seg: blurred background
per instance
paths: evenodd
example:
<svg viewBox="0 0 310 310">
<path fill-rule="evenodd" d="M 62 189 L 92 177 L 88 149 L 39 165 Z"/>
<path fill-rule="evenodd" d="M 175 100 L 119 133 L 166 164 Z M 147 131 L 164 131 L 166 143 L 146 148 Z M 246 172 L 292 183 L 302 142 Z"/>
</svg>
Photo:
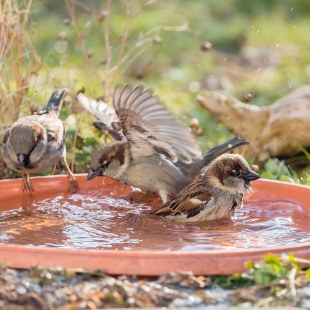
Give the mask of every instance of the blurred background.
<svg viewBox="0 0 310 310">
<path fill-rule="evenodd" d="M 294 89 L 308 83 L 310 72 L 310 42 L 307 38 L 310 27 L 309 11 L 310 2 L 306 0 L 293 1 L 265 0 L 256 1 L 240 0 L 197 0 L 193 1 L 177 0 L 151 0 L 147 1 L 137 0 L 85 0 L 29 1 L 5 0 L 0 3 L 0 124 L 2 131 L 19 117 L 40 111 L 44 106 L 55 88 L 67 87 L 71 90 L 60 115 L 68 127 L 66 142 L 69 162 L 74 172 L 86 172 L 93 151 L 107 139 L 92 126 L 93 117 L 84 112 L 75 99 L 75 94 L 83 88 L 88 96 L 110 101 L 114 87 L 120 83 L 141 84 L 154 89 L 155 93 L 161 100 L 186 126 L 191 127 L 203 152 L 233 136 L 224 125 L 216 121 L 212 115 L 198 103 L 196 97 L 204 90 L 219 91 L 228 96 L 232 96 L 249 105 L 268 106 Z M 265 161 L 261 166 L 261 173 L 263 177 L 301 183 L 310 185 L 309 172 L 309 153 L 303 146 L 299 155 L 286 156 L 285 160 L 280 156 Z M 0 178 L 18 177 L 13 172 L 6 169 L 0 160 Z M 40 174 L 59 173 L 64 169 L 61 165 L 52 170 L 45 171 Z M 250 156 L 249 161 L 255 164 L 255 158 Z M 302 161 L 302 165 L 291 164 Z"/>
</svg>

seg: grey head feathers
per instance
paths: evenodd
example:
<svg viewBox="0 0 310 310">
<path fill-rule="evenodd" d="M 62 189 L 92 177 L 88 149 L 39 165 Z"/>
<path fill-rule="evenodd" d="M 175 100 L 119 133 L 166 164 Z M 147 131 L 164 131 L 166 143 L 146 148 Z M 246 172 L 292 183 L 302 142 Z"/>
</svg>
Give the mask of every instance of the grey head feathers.
<svg viewBox="0 0 310 310">
<path fill-rule="evenodd" d="M 48 113 L 52 112 L 56 112 L 58 116 L 62 105 L 63 101 L 67 94 L 67 90 L 65 89 L 58 89 L 53 92 L 46 106 L 46 110 Z"/>
<path fill-rule="evenodd" d="M 44 128 L 38 124 L 33 122 L 28 122 L 22 123 L 22 122 L 12 127 L 11 131 L 9 136 L 10 142 L 14 151 L 16 155 L 23 154 L 29 155 L 36 145 L 39 140 L 46 138 L 46 136 Z"/>
<path fill-rule="evenodd" d="M 120 141 L 110 143 L 106 144 L 101 148 L 94 153 L 91 160 L 89 172 L 86 180 L 90 180 L 96 177 L 105 175 L 105 171 L 112 162 L 116 163 L 120 168 L 125 162 L 125 156 L 128 156 L 127 148 L 128 146 L 126 142 Z"/>
</svg>

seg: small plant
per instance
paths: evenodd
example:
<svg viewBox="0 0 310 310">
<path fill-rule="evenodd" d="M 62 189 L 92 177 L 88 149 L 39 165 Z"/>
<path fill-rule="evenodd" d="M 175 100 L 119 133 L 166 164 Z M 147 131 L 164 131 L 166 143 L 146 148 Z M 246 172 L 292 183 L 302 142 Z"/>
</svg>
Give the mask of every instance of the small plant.
<svg viewBox="0 0 310 310">
<path fill-rule="evenodd" d="M 303 286 L 310 281 L 310 268 L 302 270 L 301 265 L 306 266 L 310 266 L 310 260 L 297 258 L 292 254 L 282 256 L 281 258 L 273 254 L 269 254 L 264 257 L 263 261 L 255 263 L 253 262 L 247 262 L 247 271 L 241 274 L 235 274 L 228 276 L 217 276 L 212 278 L 212 286 L 218 286 L 227 289 L 235 289 L 232 298 L 233 303 L 238 304 L 245 302 L 249 302 L 257 306 L 266 306 L 279 305 L 283 303 L 298 303 L 296 289 Z"/>
<path fill-rule="evenodd" d="M 261 177 L 269 179 L 284 181 L 289 182 L 294 182 L 294 178 L 298 177 L 292 172 L 290 170 L 285 163 L 285 162 L 280 160 L 276 158 L 272 158 L 274 159 L 270 159 L 265 163 L 264 167 L 264 171 L 262 171 L 261 176 Z"/>
</svg>

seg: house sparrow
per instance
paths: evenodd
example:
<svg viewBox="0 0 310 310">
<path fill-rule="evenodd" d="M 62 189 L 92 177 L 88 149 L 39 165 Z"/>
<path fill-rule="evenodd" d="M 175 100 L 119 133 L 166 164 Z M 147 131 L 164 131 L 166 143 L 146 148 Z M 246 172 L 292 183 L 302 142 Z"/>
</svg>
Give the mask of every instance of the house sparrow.
<svg viewBox="0 0 310 310">
<path fill-rule="evenodd" d="M 32 189 L 29 179 L 29 173 L 34 173 L 45 169 L 55 164 L 63 159 L 69 178 L 70 188 L 74 193 L 77 189 L 77 184 L 71 171 L 66 161 L 65 135 L 66 131 L 64 123 L 59 118 L 59 113 L 63 100 L 67 93 L 67 90 L 55 90 L 46 106 L 46 112 L 21 118 L 14 123 L 11 127 L 6 130 L 3 143 L 3 158 L 7 166 L 13 170 L 22 173 L 24 184 L 24 188 L 30 197 Z"/>
<path fill-rule="evenodd" d="M 95 124 L 97 128 L 107 131 L 113 136 L 116 141 L 106 144 L 93 154 L 87 179 L 90 180 L 98 176 L 108 176 L 126 184 L 139 188 L 144 191 L 155 192 L 159 194 L 163 202 L 167 201 L 192 181 L 200 173 L 201 169 L 222 153 L 226 153 L 234 148 L 248 143 L 248 141 L 238 138 L 234 138 L 223 144 L 214 148 L 202 155 L 189 130 L 181 125 L 169 111 L 160 103 L 151 90 L 143 90 L 142 85 L 133 89 L 129 86 L 115 88 L 113 102 L 115 113 L 112 120 L 107 118 L 106 112 L 108 108 L 107 103 L 91 101 L 84 95 L 80 93 L 77 98 L 88 111 L 101 120 Z"/>
<path fill-rule="evenodd" d="M 250 182 L 260 178 L 260 176 L 251 170 L 250 166 L 246 161 L 243 156 L 236 154 L 223 154 L 214 160 L 199 177 L 186 187 L 172 200 L 164 204 L 156 211 L 152 213 L 178 222 L 188 222 L 207 221 L 224 218 L 231 217 L 234 213 L 236 209 L 242 206 L 243 197 L 244 193 L 250 190 L 251 186 Z"/>
</svg>

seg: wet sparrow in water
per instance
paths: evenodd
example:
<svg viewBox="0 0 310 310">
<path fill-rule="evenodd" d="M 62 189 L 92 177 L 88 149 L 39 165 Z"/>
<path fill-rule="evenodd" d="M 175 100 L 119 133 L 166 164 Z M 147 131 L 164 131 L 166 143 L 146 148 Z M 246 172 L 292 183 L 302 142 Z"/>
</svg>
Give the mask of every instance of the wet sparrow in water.
<svg viewBox="0 0 310 310">
<path fill-rule="evenodd" d="M 165 217 L 168 219 L 180 222 L 191 222 L 211 220 L 230 217 L 233 215 L 236 209 L 242 206 L 243 197 L 244 193 L 250 190 L 251 186 L 250 182 L 260 178 L 259 175 L 253 172 L 243 156 L 236 154 L 223 154 L 210 163 L 204 172 L 183 190 L 172 200 L 164 204 L 156 211 L 153 214 Z"/>
<path fill-rule="evenodd" d="M 77 97 L 84 107 L 101 121 L 95 123 L 96 127 L 109 132 L 117 141 L 107 144 L 93 154 L 87 179 L 88 181 L 98 176 L 108 176 L 126 184 L 139 188 L 144 191 L 157 192 L 164 202 L 176 194 L 193 180 L 200 173 L 201 169 L 221 154 L 228 152 L 234 148 L 249 143 L 245 140 L 240 138 L 234 138 L 223 144 L 214 148 L 202 155 L 189 130 L 180 124 L 172 114 L 160 103 L 151 90 L 144 90 L 141 85 L 133 89 L 128 86 L 115 88 L 113 102 L 115 113 L 112 118 L 107 118 L 107 112 L 111 113 L 106 103 L 90 100 L 84 95 L 80 93 Z"/>
<path fill-rule="evenodd" d="M 46 112 L 37 115 L 33 115 L 21 118 L 12 125 L 5 133 L 3 145 L 3 158 L 7 166 L 13 170 L 22 173 L 25 188 L 30 196 L 32 189 L 29 179 L 29 173 L 34 173 L 45 169 L 57 163 L 62 159 L 66 167 L 70 182 L 70 188 L 73 192 L 77 190 L 77 185 L 73 175 L 66 161 L 65 133 L 66 132 L 64 123 L 59 118 L 59 113 L 63 100 L 67 93 L 66 90 L 55 90 L 46 106 Z"/>
</svg>

